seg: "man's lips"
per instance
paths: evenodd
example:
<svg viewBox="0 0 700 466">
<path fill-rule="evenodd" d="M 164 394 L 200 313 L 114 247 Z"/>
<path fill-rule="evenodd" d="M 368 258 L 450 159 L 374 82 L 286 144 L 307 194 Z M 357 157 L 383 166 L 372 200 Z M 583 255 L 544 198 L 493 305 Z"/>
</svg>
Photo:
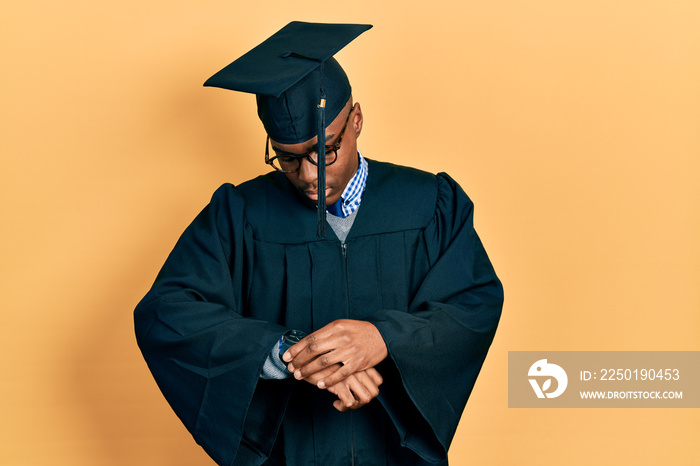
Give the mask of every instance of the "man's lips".
<svg viewBox="0 0 700 466">
<path fill-rule="evenodd" d="M 312 189 L 314 190 L 303 190 L 302 192 L 310 199 L 314 201 L 318 201 L 318 193 L 316 189 Z M 328 197 L 331 191 L 331 189 L 330 188 L 326 188 L 326 197 Z"/>
</svg>

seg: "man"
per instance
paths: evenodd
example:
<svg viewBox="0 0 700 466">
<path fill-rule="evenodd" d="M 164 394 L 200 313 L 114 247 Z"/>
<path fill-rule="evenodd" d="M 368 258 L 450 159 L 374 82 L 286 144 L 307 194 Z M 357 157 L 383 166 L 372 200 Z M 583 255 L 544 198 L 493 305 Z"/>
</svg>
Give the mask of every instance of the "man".
<svg viewBox="0 0 700 466">
<path fill-rule="evenodd" d="M 275 171 L 236 186 L 224 184 L 180 238 L 151 289 L 134 312 L 138 343 L 159 387 L 188 430 L 218 464 L 232 465 L 402 465 L 447 464 L 447 450 L 494 335 L 502 305 L 502 288 L 473 227 L 471 201 L 451 178 L 367 159 L 356 148 L 364 121 L 360 104 L 353 102 L 347 76 L 331 55 L 371 26 L 314 24 L 293 22 L 208 80 L 207 85 L 256 93 L 259 115 L 268 133 L 265 160 Z"/>
</svg>

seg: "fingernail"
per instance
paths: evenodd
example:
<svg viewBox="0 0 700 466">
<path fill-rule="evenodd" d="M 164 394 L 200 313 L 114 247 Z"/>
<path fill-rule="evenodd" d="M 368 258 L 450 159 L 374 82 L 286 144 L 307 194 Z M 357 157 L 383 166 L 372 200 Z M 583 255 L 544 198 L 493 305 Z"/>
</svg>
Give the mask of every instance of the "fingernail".
<svg viewBox="0 0 700 466">
<path fill-rule="evenodd" d="M 325 387 L 325 383 L 323 381 L 319 381 L 317 385 L 319 387 L 317 388 L 324 389 Z"/>
<path fill-rule="evenodd" d="M 287 352 L 286 351 L 283 355 L 282 359 L 286 362 L 289 362 L 291 359 L 291 355 Z"/>
<path fill-rule="evenodd" d="M 295 367 L 291 364 L 288 365 L 288 370 L 291 372 L 295 372 Z"/>
<path fill-rule="evenodd" d="M 299 380 L 302 378 L 302 375 L 300 371 L 296 371 L 295 373 L 294 371 L 294 377 Z"/>
</svg>

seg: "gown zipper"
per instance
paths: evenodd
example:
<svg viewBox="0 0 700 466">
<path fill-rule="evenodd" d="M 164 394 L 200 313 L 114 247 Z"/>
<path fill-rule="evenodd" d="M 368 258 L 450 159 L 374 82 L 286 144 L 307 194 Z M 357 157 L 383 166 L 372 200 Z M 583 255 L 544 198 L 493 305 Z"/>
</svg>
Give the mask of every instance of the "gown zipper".
<svg viewBox="0 0 700 466">
<path fill-rule="evenodd" d="M 347 251 L 347 245 L 343 240 L 341 243 L 341 248 L 343 259 L 344 278 L 345 282 L 346 306 L 346 318 L 350 318 L 349 292 L 348 283 Z M 353 416 L 352 409 L 349 413 L 350 419 L 350 432 L 351 452 L 351 465 L 354 466 L 355 464 L 354 443 L 354 439 Z"/>
</svg>

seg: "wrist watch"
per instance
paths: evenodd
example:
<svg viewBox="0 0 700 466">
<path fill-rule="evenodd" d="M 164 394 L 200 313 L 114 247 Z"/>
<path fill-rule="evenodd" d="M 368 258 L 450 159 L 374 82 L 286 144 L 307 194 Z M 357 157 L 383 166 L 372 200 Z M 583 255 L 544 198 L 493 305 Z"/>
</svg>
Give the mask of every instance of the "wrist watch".
<svg viewBox="0 0 700 466">
<path fill-rule="evenodd" d="M 281 338 L 279 342 L 279 347 L 278 356 L 281 361 L 284 353 L 292 346 L 300 341 L 307 336 L 304 332 L 297 330 L 291 330 L 284 334 Z"/>
</svg>

